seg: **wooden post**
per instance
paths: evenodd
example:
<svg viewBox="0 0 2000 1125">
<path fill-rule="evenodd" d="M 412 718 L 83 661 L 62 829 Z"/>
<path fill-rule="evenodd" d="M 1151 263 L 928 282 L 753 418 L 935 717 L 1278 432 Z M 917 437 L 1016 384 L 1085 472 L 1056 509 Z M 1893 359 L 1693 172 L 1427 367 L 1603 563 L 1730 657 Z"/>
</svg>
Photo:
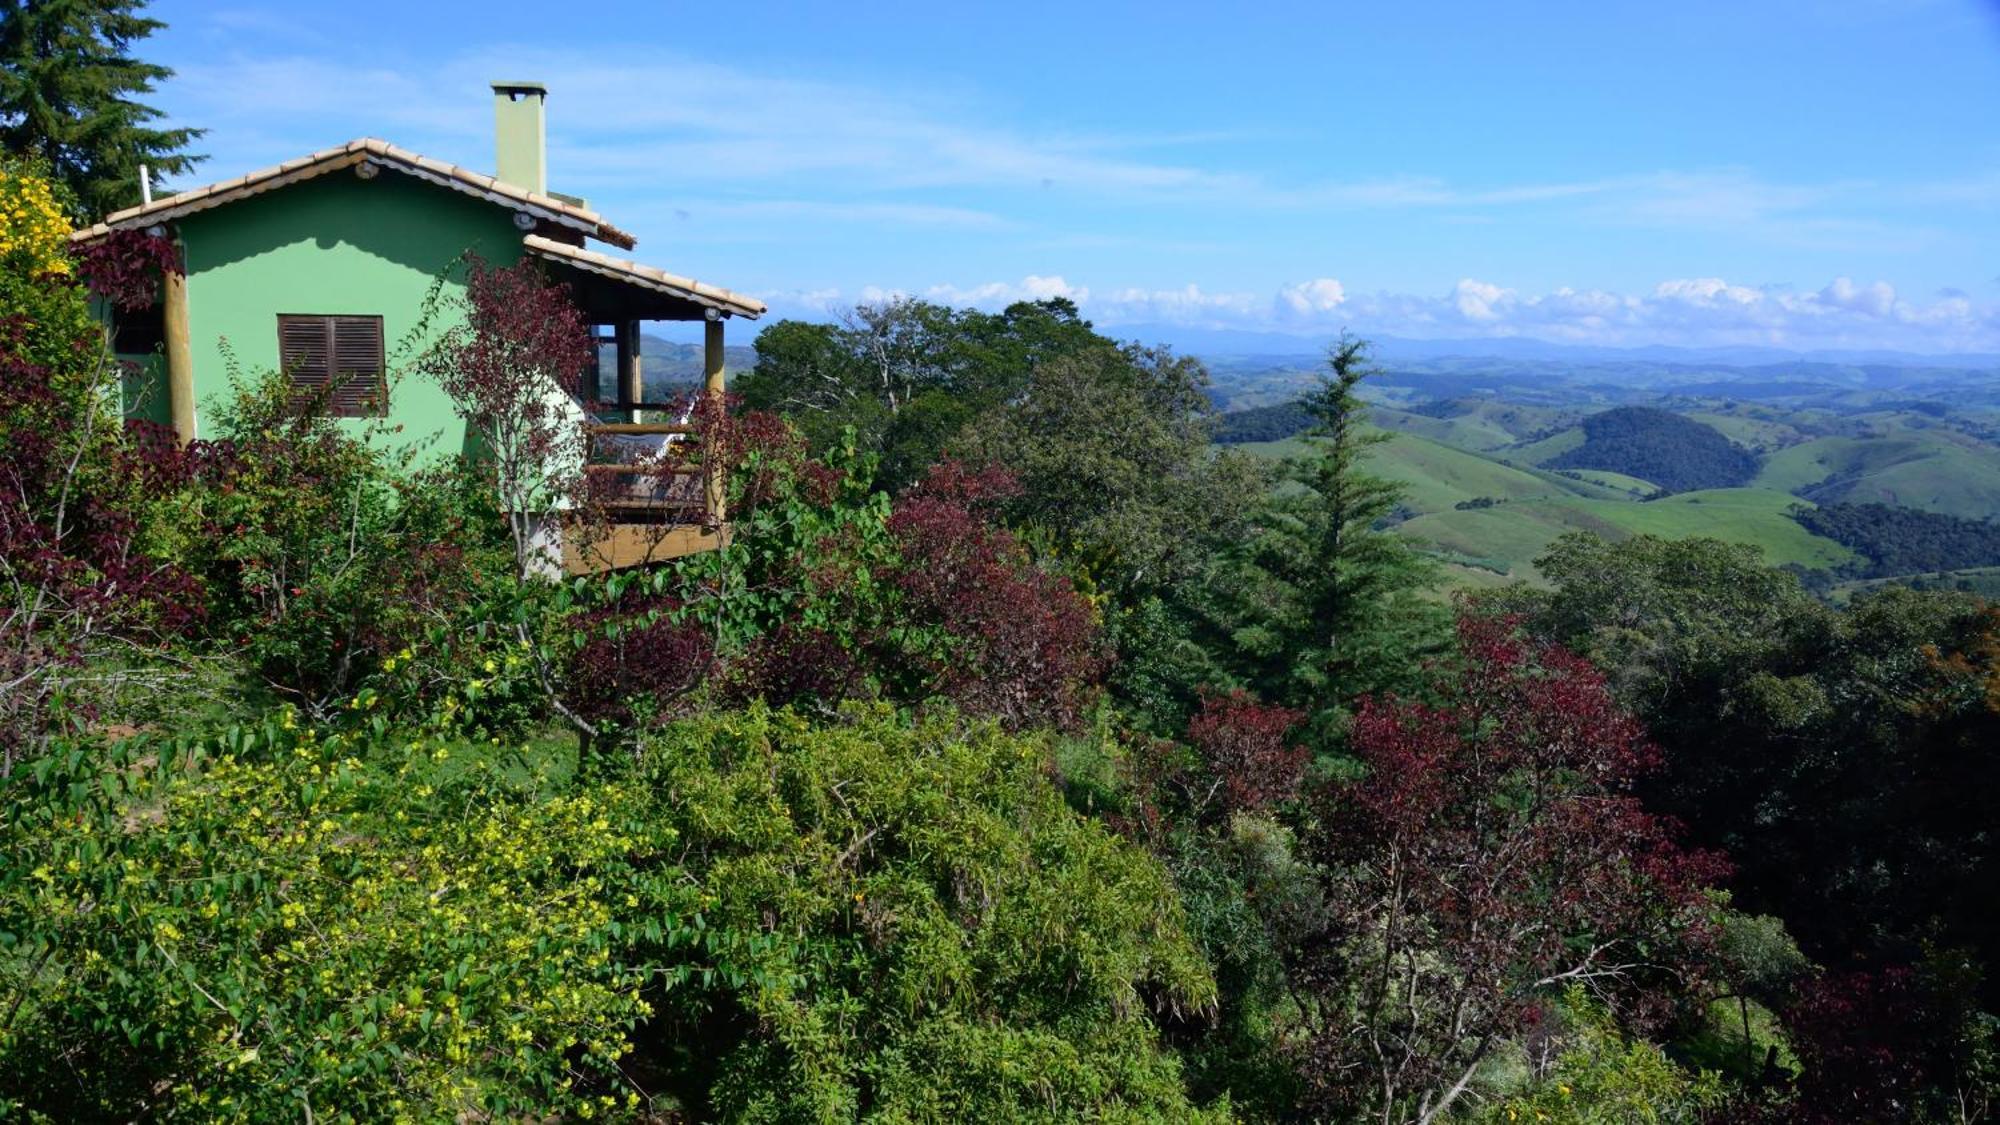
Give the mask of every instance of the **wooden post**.
<svg viewBox="0 0 2000 1125">
<path fill-rule="evenodd" d="M 710 425 L 718 424 L 725 406 L 724 328 L 721 315 L 711 310 L 705 323 L 704 348 L 704 390 Z M 706 505 L 709 523 L 719 529 L 726 520 L 726 483 L 709 449 L 702 451 L 705 469 Z"/>
<path fill-rule="evenodd" d="M 630 405 L 644 400 L 643 369 L 641 359 L 640 326 L 639 321 L 627 321 L 620 324 L 618 336 L 618 365 L 621 402 L 627 405 L 628 422 L 641 421 L 638 409 Z"/>
<path fill-rule="evenodd" d="M 163 278 L 162 295 L 169 415 L 177 440 L 184 446 L 196 438 L 196 424 L 187 289 L 184 273 L 168 270 Z"/>
</svg>

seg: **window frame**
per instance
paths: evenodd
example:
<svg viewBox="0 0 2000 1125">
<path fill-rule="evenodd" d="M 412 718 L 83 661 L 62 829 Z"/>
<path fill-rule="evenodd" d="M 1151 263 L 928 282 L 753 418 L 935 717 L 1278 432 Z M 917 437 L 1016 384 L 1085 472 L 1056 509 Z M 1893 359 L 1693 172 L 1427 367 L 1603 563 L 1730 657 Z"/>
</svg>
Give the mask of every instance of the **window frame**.
<svg viewBox="0 0 2000 1125">
<path fill-rule="evenodd" d="M 324 390 L 326 415 L 338 418 L 383 418 L 389 414 L 389 394 L 384 316 L 377 314 L 354 313 L 276 313 L 276 326 L 280 368 L 291 386 L 295 404 L 306 394 Z M 289 365 L 286 350 L 288 325 L 295 322 L 319 322 L 324 333 L 322 346 L 326 359 L 324 382 L 318 386 L 301 381 L 297 370 Z M 363 321 L 372 323 L 374 371 L 342 373 L 338 368 L 340 325 L 341 321 Z M 355 401 L 343 402 L 338 392 L 349 383 L 371 377 L 373 382 L 372 393 L 365 392 Z"/>
</svg>

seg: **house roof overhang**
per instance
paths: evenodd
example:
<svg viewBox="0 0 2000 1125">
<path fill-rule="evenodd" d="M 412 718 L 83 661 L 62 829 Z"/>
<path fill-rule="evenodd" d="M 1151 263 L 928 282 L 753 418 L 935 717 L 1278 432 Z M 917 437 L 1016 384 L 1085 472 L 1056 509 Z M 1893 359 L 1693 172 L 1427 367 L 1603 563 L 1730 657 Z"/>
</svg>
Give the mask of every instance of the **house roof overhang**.
<svg viewBox="0 0 2000 1125">
<path fill-rule="evenodd" d="M 606 322 L 629 320 L 700 320 L 724 315 L 755 319 L 768 310 L 763 302 L 716 286 L 537 235 L 527 235 L 523 241 L 525 251 L 559 268 L 576 291 L 579 306 L 594 320 Z"/>
<path fill-rule="evenodd" d="M 113 230 L 156 225 L 333 172 L 366 164 L 412 176 L 508 208 L 531 219 L 592 237 L 626 250 L 637 244 L 634 236 L 615 227 L 589 209 L 549 195 L 534 192 L 483 174 L 405 150 L 378 139 L 363 138 L 236 178 L 181 193 L 111 214 L 101 223 L 73 232 L 71 241 L 88 244 Z"/>
</svg>

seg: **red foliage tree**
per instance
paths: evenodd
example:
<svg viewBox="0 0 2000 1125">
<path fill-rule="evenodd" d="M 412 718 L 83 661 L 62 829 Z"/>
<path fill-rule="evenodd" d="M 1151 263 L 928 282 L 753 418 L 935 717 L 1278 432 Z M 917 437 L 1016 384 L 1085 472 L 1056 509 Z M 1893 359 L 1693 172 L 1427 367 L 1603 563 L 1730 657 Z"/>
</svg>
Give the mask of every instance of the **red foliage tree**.
<svg viewBox="0 0 2000 1125">
<path fill-rule="evenodd" d="M 517 563 L 524 574 L 538 570 L 544 562 L 537 537 L 547 515 L 582 494 L 582 469 L 586 456 L 585 418 L 566 390 L 588 365 L 591 355 L 589 328 L 564 287 L 547 279 L 533 260 L 498 267 L 468 253 L 466 290 L 454 309 L 461 317 L 419 361 L 419 368 L 442 385 L 482 446 L 480 453 L 513 531 Z"/>
<path fill-rule="evenodd" d="M 1727 869 L 1719 857 L 1678 847 L 1672 826 L 1642 809 L 1630 790 L 1657 758 L 1635 721 L 1617 709 L 1599 672 L 1566 650 L 1520 640 L 1507 622 L 1467 618 L 1459 623 L 1460 664 L 1434 705 L 1391 698 L 1364 700 L 1352 732 L 1367 775 L 1324 788 L 1310 847 L 1328 872 L 1326 923 L 1293 970 L 1294 983 L 1311 999 L 1294 1042 L 1302 1081 L 1321 1110 L 1364 1111 L 1379 1120 L 1432 1122 L 1448 1112 L 1496 1045 L 1533 1027 L 1554 991 L 1581 982 L 1631 1016 L 1657 1012 L 1677 997 L 1708 941 L 1706 888 Z"/>
<path fill-rule="evenodd" d="M 170 443 L 120 445 L 116 420 L 58 391 L 64 376 L 20 352 L 21 325 L 0 323 L 0 777 L 41 748 L 61 719 L 89 721 L 94 713 L 92 686 L 101 689 L 139 670 L 131 660 L 90 671 L 85 661 L 110 651 L 140 652 L 183 630 L 200 612 L 199 590 L 182 568 L 148 554 L 141 545 L 141 511 L 152 492 L 184 476 L 189 464 Z M 82 364 L 101 363 L 101 345 L 77 341 Z"/>
<path fill-rule="evenodd" d="M 161 281 L 165 275 L 183 273 L 181 253 L 172 240 L 137 229 L 114 229 L 86 246 L 76 254 L 78 271 L 92 293 L 109 302 L 120 311 L 131 312 L 147 308 L 159 299 Z"/>
<path fill-rule="evenodd" d="M 1066 579 L 1039 569 L 1019 541 L 990 518 L 991 506 L 1016 493 L 1019 484 L 1002 468 L 973 469 L 955 461 L 944 461 L 898 501 L 888 526 L 901 555 L 891 579 L 904 598 L 903 614 L 910 623 L 935 627 L 949 638 L 943 652 L 918 658 L 921 672 L 937 691 L 971 713 L 995 717 L 1011 727 L 1076 725 L 1092 697 L 1105 665 L 1093 609 Z"/>
<path fill-rule="evenodd" d="M 1261 703 L 1246 691 L 1238 690 L 1223 694 L 1203 692 L 1198 713 L 1189 721 L 1188 739 L 1204 761 L 1228 811 L 1260 811 L 1295 797 L 1305 770 L 1309 752 L 1289 738 L 1306 716 L 1300 711 Z"/>
</svg>

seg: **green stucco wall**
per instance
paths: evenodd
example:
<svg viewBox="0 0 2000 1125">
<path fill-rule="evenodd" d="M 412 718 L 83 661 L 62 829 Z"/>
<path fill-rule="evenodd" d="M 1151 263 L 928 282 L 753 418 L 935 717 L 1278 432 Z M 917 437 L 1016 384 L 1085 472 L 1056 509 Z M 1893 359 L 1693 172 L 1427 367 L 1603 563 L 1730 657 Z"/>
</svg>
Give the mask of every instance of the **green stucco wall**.
<svg viewBox="0 0 2000 1125">
<path fill-rule="evenodd" d="M 388 421 L 395 428 L 384 439 L 425 453 L 459 452 L 465 432 L 442 388 L 408 369 L 425 341 L 414 339 L 425 300 L 436 278 L 448 274 L 446 300 L 460 293 L 458 259 L 469 248 L 498 263 L 512 263 L 521 253 L 520 236 L 508 210 L 386 168 L 370 181 L 344 170 L 191 216 L 179 223 L 188 272 L 189 321 L 199 436 L 213 436 L 210 419 L 231 391 L 230 357 L 244 376 L 278 368 L 277 317 L 281 314 L 381 315 L 390 374 Z M 361 432 L 371 420 L 344 419 L 341 424 Z"/>
</svg>

